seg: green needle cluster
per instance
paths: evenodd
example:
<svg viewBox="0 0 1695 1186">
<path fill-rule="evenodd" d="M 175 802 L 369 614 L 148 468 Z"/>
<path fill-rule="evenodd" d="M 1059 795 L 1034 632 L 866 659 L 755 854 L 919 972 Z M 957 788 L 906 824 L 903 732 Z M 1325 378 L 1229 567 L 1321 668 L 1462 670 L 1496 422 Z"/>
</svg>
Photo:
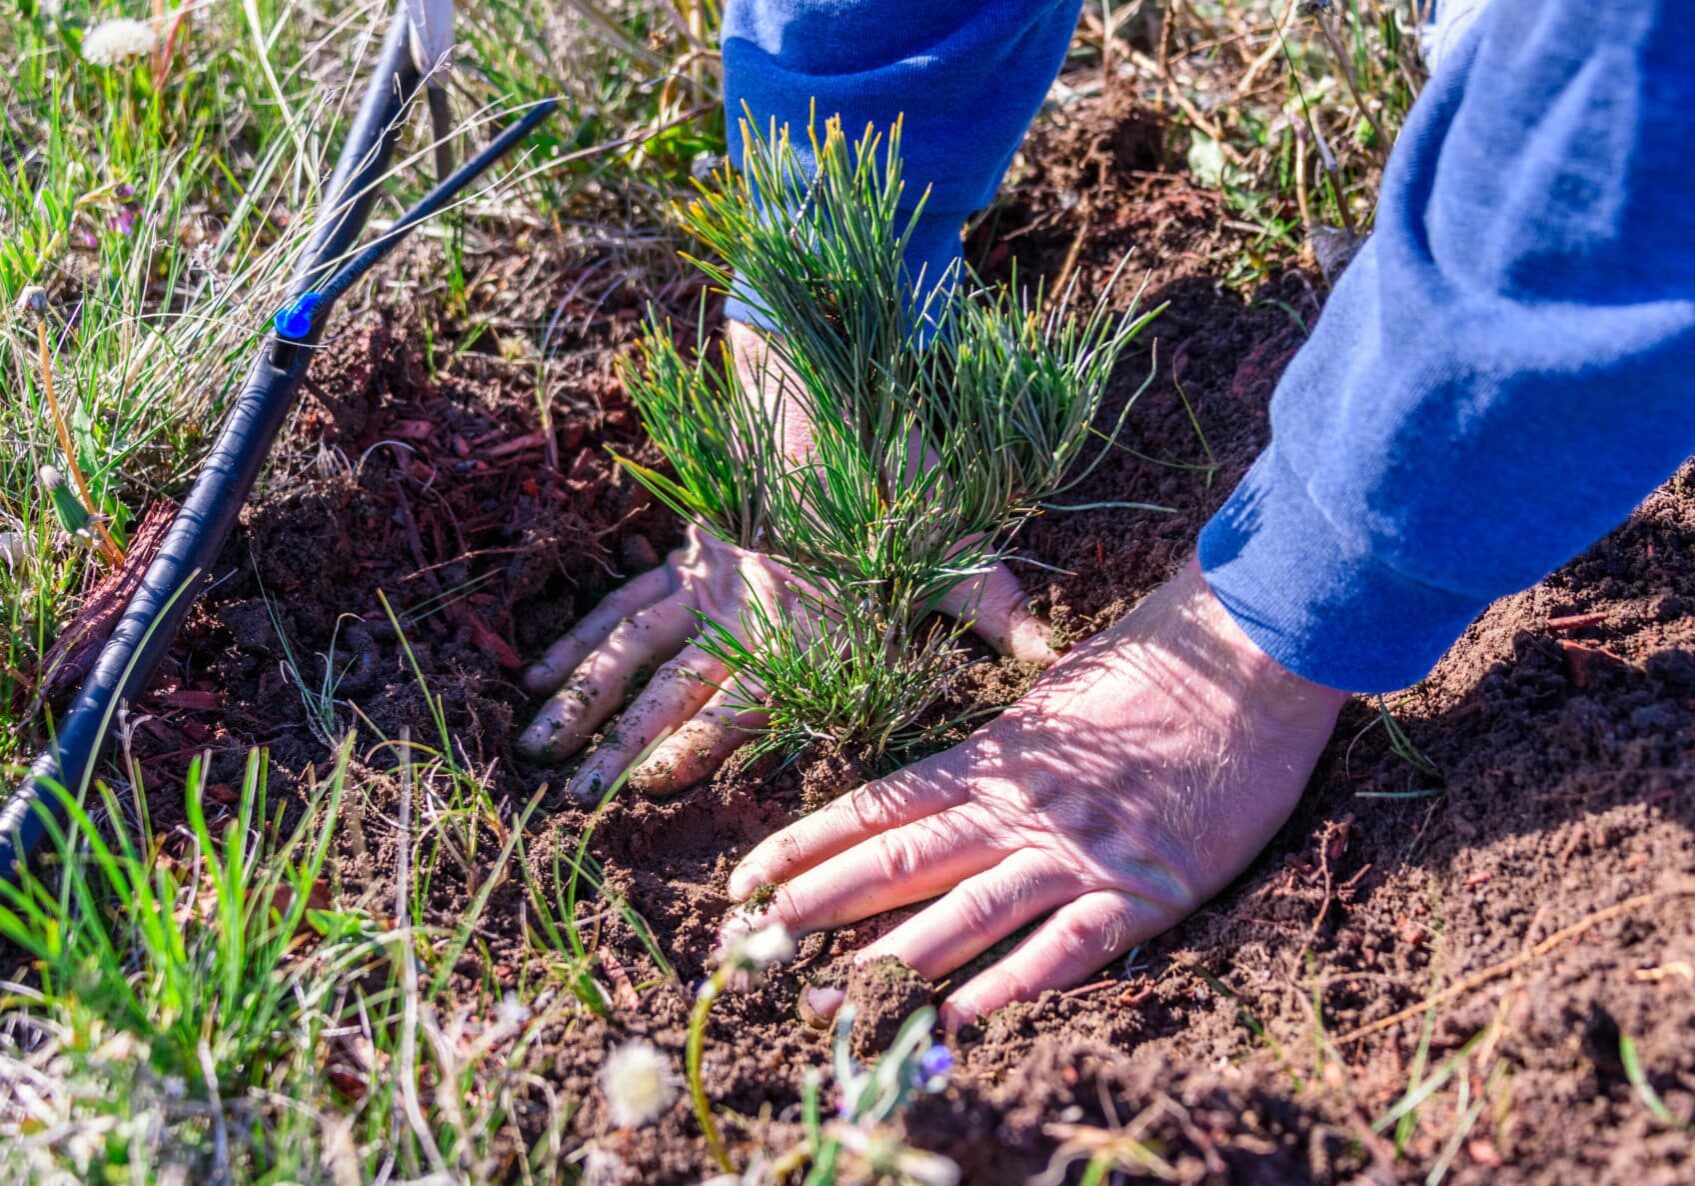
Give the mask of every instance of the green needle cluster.
<svg viewBox="0 0 1695 1186">
<path fill-rule="evenodd" d="M 785 131 L 762 134 L 745 123 L 743 167 L 716 174 L 678 214 L 703 251 L 691 261 L 718 287 L 740 294 L 776 332 L 765 374 L 746 379 L 729 360 L 687 359 L 657 318 L 625 376 L 633 400 L 676 476 L 620 460 L 666 504 L 720 540 L 778 558 L 798 580 L 797 607 L 756 605 L 739 625 L 706 622 L 701 645 L 726 663 L 740 687 L 760 689 L 771 720 L 760 745 L 790 750 L 823 739 L 873 761 L 901 752 L 947 724 L 932 713 L 962 661 L 958 640 L 970 619 L 945 626 L 935 618 L 943 599 L 960 584 L 993 568 L 1024 521 L 1097 464 L 1123 422 L 1095 426 L 1117 358 L 1154 314 L 1115 316 L 1099 303 L 1085 317 L 1016 288 L 988 288 L 962 269 L 946 277 L 912 277 L 902 259 L 925 199 L 908 200 L 902 181 L 899 127 L 850 142 L 833 120 L 802 155 Z M 811 445 L 802 457 L 784 454 L 785 418 L 799 415 L 810 427 Z"/>
</svg>

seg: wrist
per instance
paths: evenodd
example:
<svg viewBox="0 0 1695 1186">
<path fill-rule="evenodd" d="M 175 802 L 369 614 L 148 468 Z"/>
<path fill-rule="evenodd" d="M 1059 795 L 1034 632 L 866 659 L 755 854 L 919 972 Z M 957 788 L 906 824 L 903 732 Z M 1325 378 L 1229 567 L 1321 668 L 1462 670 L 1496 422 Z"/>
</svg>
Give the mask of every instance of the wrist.
<svg viewBox="0 0 1695 1186">
<path fill-rule="evenodd" d="M 759 400 L 778 426 L 779 444 L 785 457 L 796 462 L 804 460 L 813 454 L 813 434 L 811 422 L 799 393 L 799 381 L 772 345 L 774 335 L 747 322 L 733 317 L 726 322 L 725 342 L 742 389 L 748 395 Z"/>
<path fill-rule="evenodd" d="M 1266 654 L 1315 683 L 1367 693 L 1404 688 L 1424 676 L 1482 608 L 1483 600 L 1411 576 L 1391 563 L 1383 532 L 1360 522 L 1357 510 L 1339 514 L 1316 500 L 1302 471 L 1291 464 L 1275 443 L 1268 447 L 1200 534 L 1196 550 L 1208 585 L 1241 630 Z"/>
<path fill-rule="evenodd" d="M 1183 613 L 1227 675 L 1231 683 L 1266 706 L 1269 711 L 1304 718 L 1316 709 L 1336 710 L 1349 699 L 1352 693 L 1313 681 L 1293 671 L 1260 646 L 1213 591 L 1196 556 L 1189 557 L 1171 583 L 1178 592 Z"/>
</svg>

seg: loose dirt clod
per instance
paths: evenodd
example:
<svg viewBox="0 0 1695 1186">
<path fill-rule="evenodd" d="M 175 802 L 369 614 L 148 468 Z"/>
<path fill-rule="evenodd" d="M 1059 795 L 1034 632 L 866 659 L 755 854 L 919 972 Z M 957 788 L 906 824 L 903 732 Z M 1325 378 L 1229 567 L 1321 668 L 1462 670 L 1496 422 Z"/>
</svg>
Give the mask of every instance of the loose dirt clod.
<svg viewBox="0 0 1695 1186">
<path fill-rule="evenodd" d="M 890 956 L 855 966 L 849 978 L 843 1008 L 852 1008 L 851 1048 L 855 1058 L 868 1062 L 887 1049 L 908 1016 L 921 1007 L 933 1003 L 932 985 L 900 959 Z"/>
</svg>

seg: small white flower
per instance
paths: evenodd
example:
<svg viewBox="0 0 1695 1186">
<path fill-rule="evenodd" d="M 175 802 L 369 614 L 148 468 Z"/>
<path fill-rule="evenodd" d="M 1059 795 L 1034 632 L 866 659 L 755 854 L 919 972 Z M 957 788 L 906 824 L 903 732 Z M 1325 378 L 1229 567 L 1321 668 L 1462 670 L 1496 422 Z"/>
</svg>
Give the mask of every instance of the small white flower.
<svg viewBox="0 0 1695 1186">
<path fill-rule="evenodd" d="M 607 1099 L 612 1122 L 620 1128 L 641 1126 L 651 1123 L 664 1113 L 675 1097 L 677 1081 L 665 1056 L 646 1041 L 631 1041 L 615 1049 L 603 1065 L 600 1082 Z"/>
<path fill-rule="evenodd" d="M 773 965 L 782 963 L 794 957 L 796 950 L 795 942 L 783 924 L 773 923 L 753 932 L 744 939 L 741 945 L 741 957 L 752 965 L 755 970 L 763 970 Z"/>
<path fill-rule="evenodd" d="M 740 912 L 731 916 L 721 928 L 719 945 L 714 954 L 714 962 L 738 972 L 761 972 L 773 965 L 787 961 L 795 955 L 795 942 L 782 923 L 760 924 L 751 913 Z"/>
<path fill-rule="evenodd" d="M 106 20 L 92 28 L 84 37 L 81 48 L 84 59 L 95 65 L 114 66 L 131 59 L 146 56 L 155 49 L 156 37 L 150 22 L 125 18 Z"/>
</svg>

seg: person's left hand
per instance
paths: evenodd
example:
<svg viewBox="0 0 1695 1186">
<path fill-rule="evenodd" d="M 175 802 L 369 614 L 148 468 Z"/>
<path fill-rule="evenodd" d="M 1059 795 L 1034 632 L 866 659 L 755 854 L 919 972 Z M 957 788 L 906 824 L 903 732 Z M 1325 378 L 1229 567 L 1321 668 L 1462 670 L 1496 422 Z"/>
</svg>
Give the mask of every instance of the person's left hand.
<svg viewBox="0 0 1695 1186">
<path fill-rule="evenodd" d="M 844 796 L 760 843 L 730 875 L 729 893 L 742 902 L 773 886 L 767 905 L 731 916 L 726 929 L 780 922 L 796 935 L 845 925 L 901 906 L 938 899 L 857 954 L 859 960 L 896 955 L 928 979 L 938 980 L 1029 924 L 1048 916 L 1017 948 L 952 993 L 942 1010 L 950 1026 L 1083 979 L 1135 945 L 1182 920 L 1248 866 L 1293 809 L 1347 694 L 1300 679 L 1260 651 L 1216 600 L 1193 562 L 1117 624 L 1072 652 L 1002 716 L 957 747 Z M 840 991 L 816 988 L 810 1005 L 821 1014 L 839 1005 Z"/>
<path fill-rule="evenodd" d="M 684 547 L 601 602 L 524 674 L 525 688 L 536 694 L 553 694 L 518 739 L 518 749 L 533 761 L 558 763 L 574 754 L 616 713 L 619 718 L 572 778 L 570 789 L 579 800 L 591 803 L 645 752 L 649 756 L 631 771 L 630 782 L 646 795 L 671 794 L 711 775 L 765 720 L 757 705 L 760 689 L 735 680 L 726 668 L 697 644 L 705 619 L 721 625 L 746 645 L 758 645 L 745 634 L 748 612 L 757 601 L 769 618 L 779 607 L 791 617 L 809 613 L 795 577 L 769 557 L 727 544 L 691 527 Z M 1003 564 L 951 591 L 939 606 L 944 614 L 970 619 L 973 630 L 1001 652 L 1046 665 L 1056 658 L 1048 643 L 1049 627 L 1029 612 L 1017 579 Z M 626 708 L 624 699 L 646 678 L 646 686 Z"/>
</svg>

